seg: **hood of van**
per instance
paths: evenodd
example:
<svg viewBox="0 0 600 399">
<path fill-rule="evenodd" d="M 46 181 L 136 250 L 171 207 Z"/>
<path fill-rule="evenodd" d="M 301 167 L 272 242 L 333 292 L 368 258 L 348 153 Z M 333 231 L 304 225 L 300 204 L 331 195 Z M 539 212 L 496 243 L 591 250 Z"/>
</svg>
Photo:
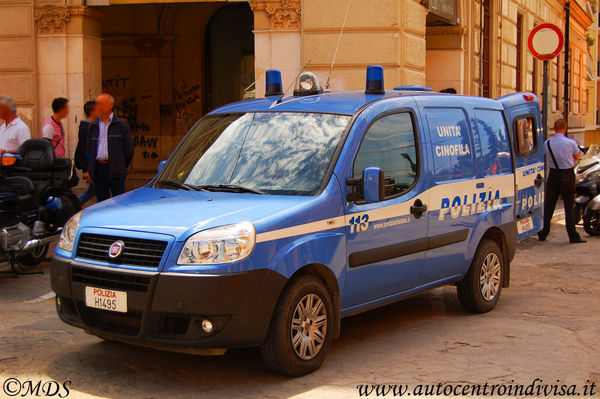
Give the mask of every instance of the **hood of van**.
<svg viewBox="0 0 600 399">
<path fill-rule="evenodd" d="M 210 228 L 247 221 L 254 222 L 264 219 L 279 212 L 292 208 L 310 200 L 310 197 L 294 196 L 271 196 L 241 193 L 203 192 L 146 188 L 141 188 L 105 201 L 85 209 L 80 222 L 80 229 L 88 227 L 125 230 L 172 235 L 176 241 L 184 241 L 190 234 Z"/>
</svg>

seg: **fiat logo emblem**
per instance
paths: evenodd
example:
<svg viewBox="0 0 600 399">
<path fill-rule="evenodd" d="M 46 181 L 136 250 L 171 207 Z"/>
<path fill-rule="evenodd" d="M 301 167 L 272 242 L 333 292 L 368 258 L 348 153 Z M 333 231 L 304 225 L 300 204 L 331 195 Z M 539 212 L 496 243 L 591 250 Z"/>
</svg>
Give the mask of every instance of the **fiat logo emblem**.
<svg viewBox="0 0 600 399">
<path fill-rule="evenodd" d="M 112 243 L 109 248 L 108 253 L 109 258 L 114 259 L 118 257 L 122 254 L 125 245 L 123 241 L 118 240 Z"/>
</svg>

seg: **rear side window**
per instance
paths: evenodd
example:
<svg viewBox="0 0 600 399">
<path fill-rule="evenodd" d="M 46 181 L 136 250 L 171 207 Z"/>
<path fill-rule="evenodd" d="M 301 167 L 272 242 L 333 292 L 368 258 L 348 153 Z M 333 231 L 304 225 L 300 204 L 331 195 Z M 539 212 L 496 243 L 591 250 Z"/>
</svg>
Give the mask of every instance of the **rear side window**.
<svg viewBox="0 0 600 399">
<path fill-rule="evenodd" d="M 512 167 L 509 140 L 504 117 L 501 111 L 493 110 L 484 110 L 480 109 L 475 111 L 475 116 L 480 148 L 477 149 L 477 160 L 478 170 L 485 175 L 494 175 L 512 172 Z"/>
<path fill-rule="evenodd" d="M 474 176 L 474 162 L 472 150 L 473 146 L 469 125 L 467 121 L 465 111 L 459 108 L 426 108 L 426 112 L 433 153 L 435 178 L 437 182 L 468 178 Z"/>
<path fill-rule="evenodd" d="M 516 147 L 518 156 L 526 156 L 536 152 L 538 143 L 537 142 L 537 137 L 535 133 L 537 131 L 535 119 L 530 116 L 523 116 L 515 119 L 515 125 Z"/>
<path fill-rule="evenodd" d="M 365 135 L 355 161 L 353 173 L 354 177 L 360 177 L 366 167 L 378 167 L 384 172 L 385 186 L 385 199 L 390 198 L 401 194 L 408 190 L 415 182 L 417 177 L 418 161 L 413 120 L 410 113 L 399 113 L 382 117 L 371 125 Z"/>
</svg>

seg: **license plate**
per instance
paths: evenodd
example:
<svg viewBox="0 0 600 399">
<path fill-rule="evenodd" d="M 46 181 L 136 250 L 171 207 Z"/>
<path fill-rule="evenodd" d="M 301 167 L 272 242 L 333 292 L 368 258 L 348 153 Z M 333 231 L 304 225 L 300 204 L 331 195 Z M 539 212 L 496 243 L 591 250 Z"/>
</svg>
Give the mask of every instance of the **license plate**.
<svg viewBox="0 0 600 399">
<path fill-rule="evenodd" d="M 110 311 L 126 313 L 127 311 L 127 292 L 117 291 L 107 289 L 85 286 L 85 303 L 87 307 L 95 308 Z"/>
<path fill-rule="evenodd" d="M 517 225 L 518 233 L 521 234 L 530 231 L 534 229 L 534 226 L 532 217 L 528 217 L 517 221 Z"/>
</svg>

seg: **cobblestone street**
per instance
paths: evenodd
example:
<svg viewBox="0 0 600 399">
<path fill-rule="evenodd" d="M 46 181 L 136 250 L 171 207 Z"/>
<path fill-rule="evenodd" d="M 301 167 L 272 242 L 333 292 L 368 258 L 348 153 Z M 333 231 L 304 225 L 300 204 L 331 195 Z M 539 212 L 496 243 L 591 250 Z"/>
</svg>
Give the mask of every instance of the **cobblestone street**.
<svg viewBox="0 0 600 399">
<path fill-rule="evenodd" d="M 495 311 L 480 316 L 464 313 L 457 300 L 455 288 L 449 286 L 388 306 L 343 320 L 341 338 L 335 340 L 329 356 L 319 371 L 299 379 L 288 379 L 272 375 L 265 368 L 256 349 L 230 351 L 223 357 L 200 357 L 162 352 L 106 342 L 62 323 L 56 315 L 50 290 L 48 262 L 40 267 L 44 274 L 12 278 L 6 275 L 0 276 L 0 379 L 72 381 L 70 397 L 179 398 L 204 397 L 358 397 L 357 384 L 484 383 L 529 383 L 536 377 L 550 383 L 557 382 L 582 385 L 587 381 L 600 383 L 600 265 L 598 261 L 599 238 L 587 237 L 586 245 L 568 245 L 564 226 L 556 225 L 548 242 L 540 243 L 532 239 L 521 242 L 512 265 L 511 287 L 505 290 Z M 8 397 L 0 391 L 0 398 Z"/>
</svg>

